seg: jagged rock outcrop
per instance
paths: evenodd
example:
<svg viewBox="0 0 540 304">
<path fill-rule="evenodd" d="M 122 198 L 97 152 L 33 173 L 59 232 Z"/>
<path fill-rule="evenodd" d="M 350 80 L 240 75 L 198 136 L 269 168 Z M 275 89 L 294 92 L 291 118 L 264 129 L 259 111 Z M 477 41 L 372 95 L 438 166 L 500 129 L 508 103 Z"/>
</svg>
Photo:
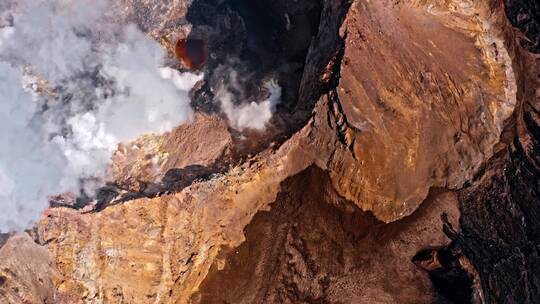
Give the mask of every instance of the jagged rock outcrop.
<svg viewBox="0 0 540 304">
<path fill-rule="evenodd" d="M 511 58 L 513 45 L 505 45 L 505 31 L 508 26 L 500 14 L 492 13 L 503 8 L 493 7 L 487 1 L 470 3 L 460 1 L 444 2 L 392 3 L 384 1 L 360 2 L 352 4 L 345 26 L 347 36 L 340 81 L 333 107 L 339 122 L 339 130 L 344 149 L 334 155 L 329 168 L 335 186 L 339 193 L 358 204 L 363 210 L 371 210 L 382 220 L 393 221 L 409 214 L 416 209 L 433 186 L 455 189 L 471 178 L 486 159 L 490 157 L 502 131 L 504 121 L 512 115 L 516 101 L 516 83 Z"/>
<path fill-rule="evenodd" d="M 0 250 L 0 257 L 17 258 L 12 244 L 27 244 L 16 249 L 25 254 L 36 252 L 40 257 L 29 264 L 40 273 L 0 281 L 0 296 L 7 295 L 12 303 L 21 303 L 6 286 L 30 286 L 23 290 L 30 303 L 46 303 L 44 299 L 54 299 L 55 303 L 513 303 L 539 302 L 539 279 L 534 270 L 539 267 L 539 132 L 538 58 L 524 50 L 517 39 L 523 39 L 511 25 L 522 26 L 532 44 L 520 43 L 535 51 L 534 15 L 523 16 L 532 6 L 492 1 L 340 1 L 272 2 L 267 12 L 275 19 L 269 24 L 243 19 L 254 11 L 263 14 L 264 0 L 250 6 L 240 1 L 201 1 L 121 1 L 120 19 L 133 21 L 169 48 L 173 61 L 175 39 L 208 39 L 209 56 L 206 79 L 194 89 L 194 107 L 202 111 L 192 122 L 162 136 L 146 137 L 118 149 L 111 170 L 112 197 L 93 209 L 53 208 L 46 211 L 37 229 L 37 246 L 22 237 L 12 238 Z M 280 56 L 265 58 L 253 84 L 257 85 L 278 61 L 288 68 L 278 73 L 287 101 L 277 110 L 270 133 L 242 133 L 229 128 L 213 103 L 212 90 L 219 76 L 220 55 L 233 54 L 240 58 L 231 65 L 251 70 L 258 66 L 246 54 L 266 54 L 258 48 L 268 44 L 264 37 L 251 38 L 254 24 L 278 27 L 254 31 L 278 36 L 277 46 L 284 47 L 297 40 L 294 51 L 275 48 Z M 46 289 L 33 288 L 36 278 L 46 280 Z M 312 12 L 320 12 L 320 20 L 314 20 Z"/>
<path fill-rule="evenodd" d="M 281 191 L 269 211 L 259 212 L 245 229 L 246 241 L 236 248 L 224 248 L 199 290 L 192 298 L 194 303 L 432 303 L 438 296 L 433 292 L 428 275 L 410 262 L 410 257 L 426 246 L 443 246 L 448 243 L 448 239 L 441 230 L 441 214 L 446 214 L 454 224 L 458 225 L 459 214 L 456 196 L 451 193 L 433 193 L 424 206 L 408 219 L 387 225 L 340 197 L 334 190 L 327 174 L 315 167 L 311 167 L 300 174 L 288 179 L 282 184 Z"/>
<path fill-rule="evenodd" d="M 232 160 L 233 139 L 227 128 L 227 123 L 215 116 L 204 114 L 196 114 L 193 120 L 188 124 L 182 125 L 176 128 L 171 132 L 163 136 L 146 136 L 126 145 L 121 145 L 112 158 L 113 164 L 111 169 L 112 181 L 118 184 L 121 188 L 137 192 L 144 192 L 144 187 L 161 182 L 166 176 L 167 172 L 177 168 L 183 168 L 197 166 L 208 168 L 208 171 L 222 171 Z"/>
<path fill-rule="evenodd" d="M 462 227 L 460 233 L 454 236 L 454 242 L 469 258 L 478 270 L 485 296 L 486 303 L 535 303 L 540 301 L 540 278 L 536 270 L 540 264 L 540 228 L 539 224 L 540 210 L 540 122 L 539 111 L 540 107 L 539 56 L 520 49 L 515 62 L 521 72 L 519 76 L 518 99 L 522 102 L 514 114 L 514 118 L 507 127 L 505 137 L 510 144 L 491 158 L 482 170 L 470 184 L 459 192 L 462 215 Z M 528 8 L 535 7 L 538 16 L 538 4 L 533 1 L 524 1 L 518 4 L 510 0 L 506 9 L 522 11 L 520 19 L 529 20 L 533 24 L 529 26 L 521 22 L 514 23 L 535 41 L 539 40 L 538 31 L 534 31 L 535 12 L 526 13 Z"/>
<path fill-rule="evenodd" d="M 0 303 L 54 303 L 56 296 L 56 288 L 52 280 L 59 276 L 54 270 L 54 261 L 46 248 L 36 244 L 32 238 L 26 234 L 12 236 L 0 249 L 0 291 Z"/>
</svg>

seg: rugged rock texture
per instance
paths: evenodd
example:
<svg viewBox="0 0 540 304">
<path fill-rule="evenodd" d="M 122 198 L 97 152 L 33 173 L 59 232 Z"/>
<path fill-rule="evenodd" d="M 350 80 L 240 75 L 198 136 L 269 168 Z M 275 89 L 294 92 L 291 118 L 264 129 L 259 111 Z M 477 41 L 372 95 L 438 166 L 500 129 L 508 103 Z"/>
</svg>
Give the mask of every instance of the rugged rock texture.
<svg viewBox="0 0 540 304">
<path fill-rule="evenodd" d="M 439 297 L 433 292 L 428 276 L 410 261 L 410 257 L 426 246 L 440 246 L 448 244 L 448 239 L 441 230 L 441 216 L 444 212 L 454 224 L 458 225 L 459 214 L 456 196 L 450 193 L 434 193 L 423 206 L 409 218 L 387 225 L 379 221 L 371 214 L 364 212 L 335 193 L 327 175 L 319 169 L 311 167 L 300 174 L 287 180 L 282 184 L 281 191 L 269 211 L 259 212 L 245 229 L 246 241 L 239 247 L 222 250 L 221 256 L 212 267 L 208 276 L 192 299 L 196 303 L 431 303 Z"/>
<path fill-rule="evenodd" d="M 206 77 L 193 92 L 193 106 L 201 111 L 192 122 L 164 135 L 146 137 L 123 147 L 114 155 L 110 182 L 98 201 L 82 209 L 61 207 L 48 209 L 37 227 L 36 245 L 24 237 L 11 237 L 0 252 L 15 269 L 28 261 L 30 271 L 0 281 L 0 296 L 9 296 L 12 303 L 104 303 L 535 303 L 540 301 L 539 267 L 540 221 L 539 192 L 540 144 L 538 74 L 538 58 L 524 49 L 536 51 L 535 4 L 495 1 L 436 0 L 408 1 L 207 1 L 125 1 L 120 1 L 120 19 L 133 21 L 173 51 L 177 39 L 200 39 L 208 43 L 209 59 L 204 69 Z M 253 72 L 253 81 L 243 80 L 247 101 L 257 95 L 257 88 L 268 74 L 277 75 L 286 95 L 267 133 L 232 131 L 219 111 L 212 94 L 227 68 Z M 524 30 L 525 37 L 512 28 L 511 22 Z M 18 295 L 10 286 L 25 286 Z M 236 57 L 230 62 L 220 61 L 221 56 Z"/>
<path fill-rule="evenodd" d="M 340 137 L 345 147 L 334 155 L 329 166 L 334 184 L 339 193 L 358 204 L 365 210 L 372 210 L 381 220 L 392 221 L 409 214 L 419 206 L 431 186 L 458 188 L 473 175 L 485 160 L 493 154 L 494 145 L 498 142 L 504 120 L 510 117 L 516 103 L 516 83 L 509 51 L 503 41 L 505 24 L 485 1 L 468 6 L 458 0 L 448 4 L 443 2 L 393 4 L 385 1 L 358 2 L 352 5 L 345 26 L 347 40 L 334 109 L 339 122 Z"/>
<path fill-rule="evenodd" d="M 540 58 L 522 50 L 516 63 L 522 71 L 518 95 L 521 105 L 515 113 L 515 120 L 507 128 L 511 142 L 509 146 L 490 159 L 483 170 L 471 184 L 460 192 L 460 201 L 462 213 L 462 231 L 454 236 L 455 242 L 469 258 L 478 269 L 487 303 L 535 303 L 540 301 L 540 277 L 536 270 L 540 265 L 540 228 L 539 224 L 540 212 L 540 123 L 539 115 L 540 103 L 539 79 Z M 526 10 L 537 5 L 534 1 L 525 1 L 519 5 L 515 3 L 509 8 Z M 531 34 L 529 27 L 525 26 L 525 32 Z M 528 15 L 529 20 L 536 20 L 533 15 Z M 532 37 L 537 40 L 539 35 Z"/>
<path fill-rule="evenodd" d="M 528 1 L 506 0 L 505 3 L 505 8 L 507 16 L 514 26 L 518 27 L 524 35 L 521 40 L 521 45 L 530 52 L 538 54 L 540 53 L 540 4 L 536 1 L 526 0 Z"/>
<path fill-rule="evenodd" d="M 59 270 L 67 279 L 58 286 L 59 290 L 68 294 L 79 294 L 88 303 L 99 303 L 103 301 L 121 301 L 122 298 L 139 303 L 170 302 L 184 303 L 198 287 L 223 246 L 239 246 L 244 240 L 243 229 L 251 220 L 254 214 L 275 200 L 282 181 L 307 167 L 314 155 L 305 154 L 309 149 L 304 147 L 301 139 L 307 135 L 303 132 L 296 135 L 294 143 L 286 143 L 273 153 L 267 152 L 258 159 L 235 168 L 225 175 L 217 176 L 210 180 L 198 182 L 180 192 L 151 199 L 138 199 L 111 206 L 97 213 L 86 213 L 82 211 L 64 208 L 49 209 L 39 227 L 41 236 L 57 261 Z"/>
<path fill-rule="evenodd" d="M 208 171 L 221 171 L 231 162 L 233 140 L 226 123 L 218 117 L 204 114 L 196 114 L 192 122 L 178 127 L 171 132 L 163 136 L 147 136 L 127 145 L 122 145 L 113 157 L 112 178 L 121 188 L 133 191 L 141 191 L 149 185 L 161 182 L 171 170 L 197 166 L 208 168 Z"/>
<path fill-rule="evenodd" d="M 0 303 L 55 303 L 55 300 L 62 300 L 56 297 L 56 289 L 53 280 L 57 274 L 52 270 L 54 262 L 46 248 L 38 245 L 26 234 L 12 236 L 0 249 Z"/>
</svg>

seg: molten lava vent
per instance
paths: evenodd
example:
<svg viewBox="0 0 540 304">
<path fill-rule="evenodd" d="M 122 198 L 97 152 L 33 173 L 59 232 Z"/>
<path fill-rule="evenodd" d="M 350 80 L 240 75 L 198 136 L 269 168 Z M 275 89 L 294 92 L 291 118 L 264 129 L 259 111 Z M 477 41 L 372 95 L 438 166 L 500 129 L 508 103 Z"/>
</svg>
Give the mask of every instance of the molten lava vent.
<svg viewBox="0 0 540 304">
<path fill-rule="evenodd" d="M 201 68 L 206 62 L 207 56 L 206 45 L 205 41 L 197 39 L 181 39 L 176 42 L 175 48 L 175 54 L 176 58 L 184 64 L 188 68 L 193 70 L 197 70 Z"/>
</svg>

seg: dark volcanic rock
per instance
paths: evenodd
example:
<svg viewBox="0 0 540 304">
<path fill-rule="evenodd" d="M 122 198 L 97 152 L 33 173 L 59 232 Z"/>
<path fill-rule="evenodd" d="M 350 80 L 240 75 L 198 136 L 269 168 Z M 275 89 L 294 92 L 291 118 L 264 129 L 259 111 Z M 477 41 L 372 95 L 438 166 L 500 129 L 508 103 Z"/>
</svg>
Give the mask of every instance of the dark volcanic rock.
<svg viewBox="0 0 540 304">
<path fill-rule="evenodd" d="M 517 27 L 524 33 L 525 37 L 521 40 L 523 47 L 534 53 L 540 53 L 540 2 L 532 0 L 506 0 L 505 3 L 506 14 L 513 25 Z"/>
<path fill-rule="evenodd" d="M 453 244 L 446 247 L 431 249 L 425 249 L 419 252 L 412 258 L 412 262 L 429 273 L 429 279 L 433 282 L 433 286 L 437 293 L 435 303 L 481 303 L 481 298 L 474 289 L 476 287 L 474 283 L 475 278 L 474 273 L 470 273 L 463 265 L 466 261 L 460 250 Z"/>
<path fill-rule="evenodd" d="M 10 236 L 10 234 L 2 233 L 0 233 L 0 248 L 6 243 Z"/>
<path fill-rule="evenodd" d="M 233 92 L 243 99 L 242 102 L 249 101 L 256 97 L 258 89 L 269 78 L 276 78 L 283 89 L 283 102 L 281 106 L 291 109 L 298 100 L 298 92 L 308 51 L 313 40 L 319 32 L 319 24 L 323 2 L 319 0 L 298 1 L 238 0 L 217 1 L 213 0 L 194 0 L 185 17 L 193 26 L 190 36 L 191 39 L 200 39 L 207 41 L 209 49 L 208 67 L 206 69 L 206 81 L 214 88 L 227 79 L 233 70 L 240 75 L 230 87 L 241 87 L 244 92 Z"/>
<path fill-rule="evenodd" d="M 472 184 L 460 191 L 461 219 L 461 232 L 454 238 L 456 244 L 470 260 L 478 271 L 481 281 L 485 303 L 540 303 L 540 225 L 540 118 L 538 108 L 540 101 L 537 90 L 538 86 L 538 59 L 531 54 L 521 53 L 523 62 L 528 62 L 523 72 L 523 83 L 518 92 L 523 104 L 515 113 L 515 122 L 507 126 L 508 133 L 515 134 L 508 148 L 501 151 L 491 159 L 483 170 Z M 538 43 L 540 39 L 538 28 L 539 4 L 535 1 L 506 1 L 506 12 L 509 18 L 530 40 L 523 45 L 531 52 L 539 52 Z"/>
<path fill-rule="evenodd" d="M 523 156 L 521 152 L 508 154 L 490 164 L 487 170 L 495 170 L 482 178 L 480 183 L 462 191 L 461 195 L 462 223 L 462 230 L 456 241 L 478 270 L 482 282 L 486 303 L 540 303 L 540 275 L 537 270 L 540 269 L 540 220 L 539 173 Z"/>
<path fill-rule="evenodd" d="M 486 303 L 540 303 L 540 297 L 540 239 L 540 155 L 537 151 L 540 141 L 539 125 L 532 119 L 534 112 L 527 112 L 525 116 L 525 123 L 533 141 L 531 146 L 525 147 L 516 139 L 512 147 L 498 155 L 489 163 L 483 176 L 470 187 L 463 190 L 460 196 L 462 216 L 461 220 L 462 230 L 455 241 L 478 270 L 482 283 Z"/>
</svg>

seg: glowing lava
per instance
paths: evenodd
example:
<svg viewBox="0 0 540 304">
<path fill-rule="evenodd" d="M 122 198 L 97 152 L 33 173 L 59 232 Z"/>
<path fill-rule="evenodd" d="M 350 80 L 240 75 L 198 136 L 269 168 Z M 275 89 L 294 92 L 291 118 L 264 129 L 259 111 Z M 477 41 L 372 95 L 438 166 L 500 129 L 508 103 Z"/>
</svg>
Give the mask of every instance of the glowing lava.
<svg viewBox="0 0 540 304">
<path fill-rule="evenodd" d="M 206 45 L 205 41 L 196 39 L 179 39 L 175 45 L 175 54 L 176 58 L 184 64 L 188 68 L 193 70 L 197 70 L 201 68 L 206 62 L 207 56 Z"/>
</svg>

